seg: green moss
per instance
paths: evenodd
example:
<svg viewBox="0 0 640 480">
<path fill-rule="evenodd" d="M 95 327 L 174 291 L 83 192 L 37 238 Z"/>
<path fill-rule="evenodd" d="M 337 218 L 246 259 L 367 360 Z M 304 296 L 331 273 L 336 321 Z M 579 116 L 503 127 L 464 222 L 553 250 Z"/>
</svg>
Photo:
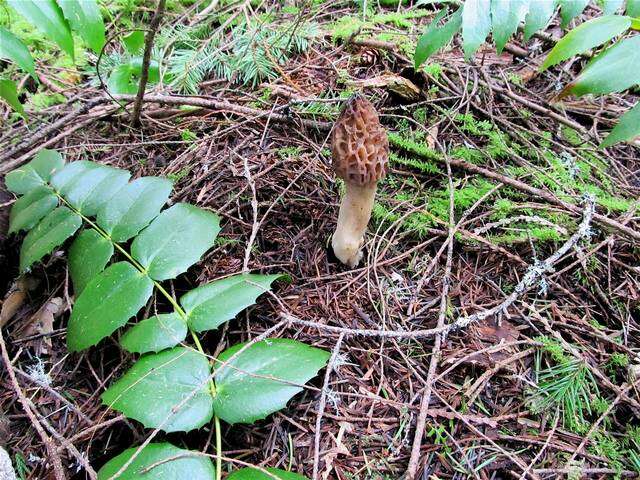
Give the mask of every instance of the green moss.
<svg viewBox="0 0 640 480">
<path fill-rule="evenodd" d="M 452 149 L 450 153 L 451 157 L 459 158 L 473 164 L 482 164 L 486 163 L 486 159 L 481 151 L 475 148 L 464 146 L 457 146 Z"/>
<path fill-rule="evenodd" d="M 432 15 L 431 11 L 424 9 L 417 10 L 411 10 L 396 12 L 381 13 L 373 16 L 372 21 L 377 24 L 391 24 L 397 27 L 409 29 L 413 27 L 415 23 L 410 20 Z"/>
<path fill-rule="evenodd" d="M 349 38 L 359 31 L 372 26 L 371 22 L 365 22 L 360 17 L 350 16 L 343 16 L 330 27 L 331 34 L 334 41 L 343 41 Z"/>
<path fill-rule="evenodd" d="M 561 125 L 560 132 L 563 139 L 573 146 L 578 146 L 584 144 L 585 142 L 580 135 L 578 131 L 572 128 L 565 125 Z"/>
<path fill-rule="evenodd" d="M 435 163 L 430 161 L 412 157 L 408 158 L 391 152 L 390 155 L 390 162 L 392 166 L 397 165 L 402 165 L 411 167 L 423 173 L 434 174 L 441 174 L 442 172 Z"/>
<path fill-rule="evenodd" d="M 31 106 L 37 109 L 44 109 L 55 105 L 62 104 L 66 102 L 66 98 L 62 94 L 56 93 L 49 94 L 40 92 L 30 96 L 28 102 Z"/>
</svg>

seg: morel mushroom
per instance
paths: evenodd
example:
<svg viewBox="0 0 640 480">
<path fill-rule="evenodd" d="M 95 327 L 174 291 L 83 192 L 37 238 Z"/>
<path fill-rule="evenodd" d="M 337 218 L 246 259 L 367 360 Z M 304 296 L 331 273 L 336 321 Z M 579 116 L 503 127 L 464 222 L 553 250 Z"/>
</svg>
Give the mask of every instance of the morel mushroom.
<svg viewBox="0 0 640 480">
<path fill-rule="evenodd" d="M 334 126 L 332 138 L 332 159 L 337 176 L 345 180 L 346 192 L 340 207 L 336 230 L 332 238 L 333 251 L 339 260 L 350 267 L 356 267 L 362 258 L 362 246 L 364 242 L 364 236 L 371 214 L 378 181 L 386 175 L 389 152 L 387 133 L 380 123 L 377 112 L 372 104 L 363 97 L 355 96 L 347 104 Z"/>
</svg>

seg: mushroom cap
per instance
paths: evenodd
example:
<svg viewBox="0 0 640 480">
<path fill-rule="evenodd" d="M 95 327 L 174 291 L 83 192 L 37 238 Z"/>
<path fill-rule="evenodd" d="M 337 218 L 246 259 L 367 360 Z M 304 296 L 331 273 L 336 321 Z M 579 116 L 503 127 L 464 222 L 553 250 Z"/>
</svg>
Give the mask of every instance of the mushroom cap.
<svg viewBox="0 0 640 480">
<path fill-rule="evenodd" d="M 374 106 L 365 98 L 361 96 L 354 96 L 348 102 L 334 125 L 331 145 L 334 168 L 338 176 L 347 182 L 361 186 L 374 184 L 385 176 L 387 171 L 389 152 L 389 145 L 386 131 L 380 123 L 379 118 Z"/>
</svg>

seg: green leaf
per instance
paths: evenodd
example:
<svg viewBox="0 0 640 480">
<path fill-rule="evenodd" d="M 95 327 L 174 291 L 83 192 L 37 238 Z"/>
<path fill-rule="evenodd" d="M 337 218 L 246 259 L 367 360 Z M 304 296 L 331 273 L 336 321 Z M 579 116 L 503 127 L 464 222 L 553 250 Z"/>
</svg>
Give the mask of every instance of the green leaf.
<svg viewBox="0 0 640 480">
<path fill-rule="evenodd" d="M 325 366 L 329 358 L 329 352 L 315 348 L 294 340 L 286 339 L 270 339 L 253 344 L 231 359 L 245 344 L 238 344 L 223 352 L 218 358 L 221 366 L 217 367 L 216 380 L 216 395 L 214 399 L 214 409 L 217 415 L 229 423 L 252 423 L 285 407 L 287 402 L 297 393 L 303 390 L 292 383 L 302 385 L 315 376 L 319 370 Z"/>
<path fill-rule="evenodd" d="M 52 191 L 45 187 L 37 187 L 16 201 L 11 210 L 10 217 L 9 233 L 13 233 L 22 230 L 29 230 L 35 226 L 39 221 L 53 210 L 58 204 L 58 199 Z"/>
<path fill-rule="evenodd" d="M 210 364 L 205 356 L 191 349 L 180 347 L 141 357 L 126 374 L 105 391 L 102 396 L 103 403 L 129 417 L 139 421 L 147 428 L 161 428 L 164 432 L 187 431 L 201 427 L 210 421 L 213 415 L 212 400 L 207 379 L 210 375 Z"/>
<path fill-rule="evenodd" d="M 524 40 L 527 41 L 531 38 L 534 33 L 545 28 L 551 19 L 555 11 L 557 0 L 531 0 L 528 13 L 525 20 L 524 35 Z"/>
<path fill-rule="evenodd" d="M 192 290 L 180 298 L 180 302 L 187 314 L 190 329 L 199 332 L 214 329 L 226 321 L 232 319 L 241 311 L 254 304 L 258 296 L 269 290 L 272 282 L 282 275 L 240 274 L 206 284 Z"/>
<path fill-rule="evenodd" d="M 502 52 L 508 40 L 517 29 L 521 21 L 524 19 L 528 12 L 530 0 L 491 0 L 491 13 L 493 36 L 497 49 L 498 53 Z"/>
<path fill-rule="evenodd" d="M 64 160 L 58 151 L 44 149 L 39 152 L 32 161 L 8 173 L 5 178 L 5 182 L 8 189 L 17 194 L 24 194 L 38 187 L 43 186 L 51 179 L 52 175 L 64 167 Z"/>
<path fill-rule="evenodd" d="M 462 9 L 458 9 L 443 26 L 438 26 L 439 22 L 447 13 L 447 9 L 442 9 L 428 26 L 424 33 L 418 41 L 414 56 L 414 64 L 416 69 L 438 50 L 450 42 L 453 37 L 460 29 L 462 22 Z"/>
<path fill-rule="evenodd" d="M 65 17 L 73 30 L 79 34 L 96 54 L 100 54 L 105 42 L 105 28 L 100 10 L 95 0 L 57 0 L 58 4 L 61 8 Z"/>
<path fill-rule="evenodd" d="M 109 266 L 101 273 L 90 281 L 77 299 L 70 317 L 67 330 L 67 340 L 68 348 L 72 351 L 79 351 L 97 343 L 123 325 L 143 307 L 152 294 L 153 286 L 151 279 L 137 270 L 134 266 L 124 261 Z"/>
<path fill-rule="evenodd" d="M 603 148 L 609 147 L 620 142 L 630 140 L 640 135 L 640 102 L 620 117 L 619 122 L 601 144 L 600 147 Z"/>
<path fill-rule="evenodd" d="M 137 93 L 139 80 L 142 68 L 142 60 L 138 58 L 126 63 L 122 64 L 113 69 L 107 82 L 107 87 L 112 94 L 133 94 Z M 159 65 L 157 61 L 152 60 L 149 67 L 148 78 L 148 84 L 156 84 L 159 80 Z"/>
<path fill-rule="evenodd" d="M 179 203 L 164 211 L 144 230 L 133 241 L 131 251 L 132 255 L 141 265 L 147 269 L 149 276 L 155 280 L 163 280 L 174 278 L 185 271 L 199 260 L 202 255 L 212 246 L 219 231 L 219 219 L 215 214 L 186 203 Z"/>
<path fill-rule="evenodd" d="M 130 55 L 137 55 L 141 53 L 143 48 L 145 39 L 144 32 L 140 30 L 136 30 L 123 37 L 122 41 L 126 49 Z"/>
<path fill-rule="evenodd" d="M 24 117 L 25 113 L 24 108 L 20 101 L 18 97 L 17 90 L 17 86 L 15 82 L 11 80 L 4 79 L 0 79 L 0 98 L 4 99 L 11 108 L 18 113 Z"/>
<path fill-rule="evenodd" d="M 215 476 L 215 469 L 209 457 L 195 452 L 178 448 L 169 443 L 150 443 L 142 449 L 131 463 L 118 478 L 118 480 L 213 480 Z M 106 463 L 98 472 L 98 480 L 109 480 L 137 453 L 140 447 L 135 447 L 126 450 Z"/>
<path fill-rule="evenodd" d="M 468 59 L 476 52 L 480 45 L 484 42 L 490 31 L 491 26 L 490 7 L 490 0 L 466 0 L 463 6 L 462 19 L 462 26 L 463 48 L 465 54 L 465 58 Z"/>
<path fill-rule="evenodd" d="M 185 339 L 187 334 L 187 326 L 185 322 L 175 311 L 174 313 L 160 314 L 141 321 L 130 328 L 122 337 L 120 341 L 121 346 L 128 351 L 134 353 L 138 353 L 157 352 L 177 345 Z"/>
<path fill-rule="evenodd" d="M 102 236 L 96 231 L 92 229 L 88 229 L 79 234 L 70 247 L 69 252 L 69 270 L 73 285 L 76 297 L 82 292 L 92 279 L 102 272 L 111 258 L 114 252 L 113 244 Z"/>
<path fill-rule="evenodd" d="M 568 25 L 571 20 L 583 12 L 590 0 L 560 0 L 559 2 L 561 6 L 561 16 L 562 20 L 561 25 L 564 29 Z"/>
<path fill-rule="evenodd" d="M 271 480 L 275 477 L 281 480 L 308 480 L 307 477 L 298 474 L 275 468 L 266 468 L 265 470 L 269 472 L 269 475 L 256 468 L 247 467 L 236 471 L 229 475 L 226 480 Z"/>
<path fill-rule="evenodd" d="M 130 175 L 128 171 L 114 168 L 87 161 L 77 161 L 69 164 L 52 178 L 51 183 L 71 205 L 87 216 L 95 215 L 101 207 L 107 203 L 128 181 Z"/>
<path fill-rule="evenodd" d="M 8 59 L 16 63 L 21 68 L 28 73 L 38 82 L 39 81 L 35 71 L 35 63 L 30 53 L 24 43 L 12 33 L 4 28 L 0 27 L 0 58 L 4 59 Z"/>
<path fill-rule="evenodd" d="M 621 41 L 601 53 L 593 59 L 574 81 L 569 84 L 560 94 L 560 98 L 572 94 L 579 96 L 586 94 L 603 94 L 621 91 L 640 83 L 640 43 L 640 34 Z"/>
<path fill-rule="evenodd" d="M 157 216 L 169 197 L 172 187 L 171 180 L 155 177 L 143 177 L 135 180 L 123 187 L 98 213 L 97 222 L 111 237 L 115 242 L 123 242 L 135 236 Z"/>
<path fill-rule="evenodd" d="M 631 18 L 623 16 L 612 15 L 608 16 L 597 17 L 582 24 L 565 35 L 554 47 L 546 58 L 541 68 L 541 72 L 548 68 L 576 55 L 587 51 L 604 43 L 627 30 L 631 24 Z"/>
<path fill-rule="evenodd" d="M 64 241 L 75 233 L 81 225 L 82 221 L 81 218 L 66 207 L 58 207 L 43 218 L 37 226 L 28 233 L 23 242 L 20 253 L 20 271 L 23 273 L 34 263 L 40 260 L 47 255 L 55 248 L 61 245 Z"/>
<path fill-rule="evenodd" d="M 625 12 L 627 15 L 635 18 L 640 17 L 640 0 L 627 0 L 626 6 L 626 10 Z"/>
<path fill-rule="evenodd" d="M 60 8 L 54 0 L 7 0 L 8 4 L 24 17 L 47 37 L 55 42 L 67 53 L 74 59 L 74 47 L 73 40 L 69 26 L 66 21 Z"/>
<path fill-rule="evenodd" d="M 603 3 L 603 13 L 604 15 L 608 15 L 616 13 L 622 6 L 624 2 L 624 0 L 603 0 L 602 5 Z"/>
</svg>

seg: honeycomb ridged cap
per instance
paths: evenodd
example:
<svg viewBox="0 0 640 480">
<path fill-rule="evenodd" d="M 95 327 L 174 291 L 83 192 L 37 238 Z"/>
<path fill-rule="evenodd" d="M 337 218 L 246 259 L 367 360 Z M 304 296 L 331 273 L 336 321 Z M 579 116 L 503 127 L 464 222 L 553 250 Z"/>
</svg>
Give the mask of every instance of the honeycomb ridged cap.
<svg viewBox="0 0 640 480">
<path fill-rule="evenodd" d="M 360 96 L 356 96 L 349 100 L 334 126 L 331 143 L 333 163 L 337 175 L 347 182 L 362 186 L 374 184 L 385 176 L 387 172 L 389 152 L 389 145 L 386 131 L 380 123 L 379 118 L 374 106 L 366 99 Z"/>
</svg>

